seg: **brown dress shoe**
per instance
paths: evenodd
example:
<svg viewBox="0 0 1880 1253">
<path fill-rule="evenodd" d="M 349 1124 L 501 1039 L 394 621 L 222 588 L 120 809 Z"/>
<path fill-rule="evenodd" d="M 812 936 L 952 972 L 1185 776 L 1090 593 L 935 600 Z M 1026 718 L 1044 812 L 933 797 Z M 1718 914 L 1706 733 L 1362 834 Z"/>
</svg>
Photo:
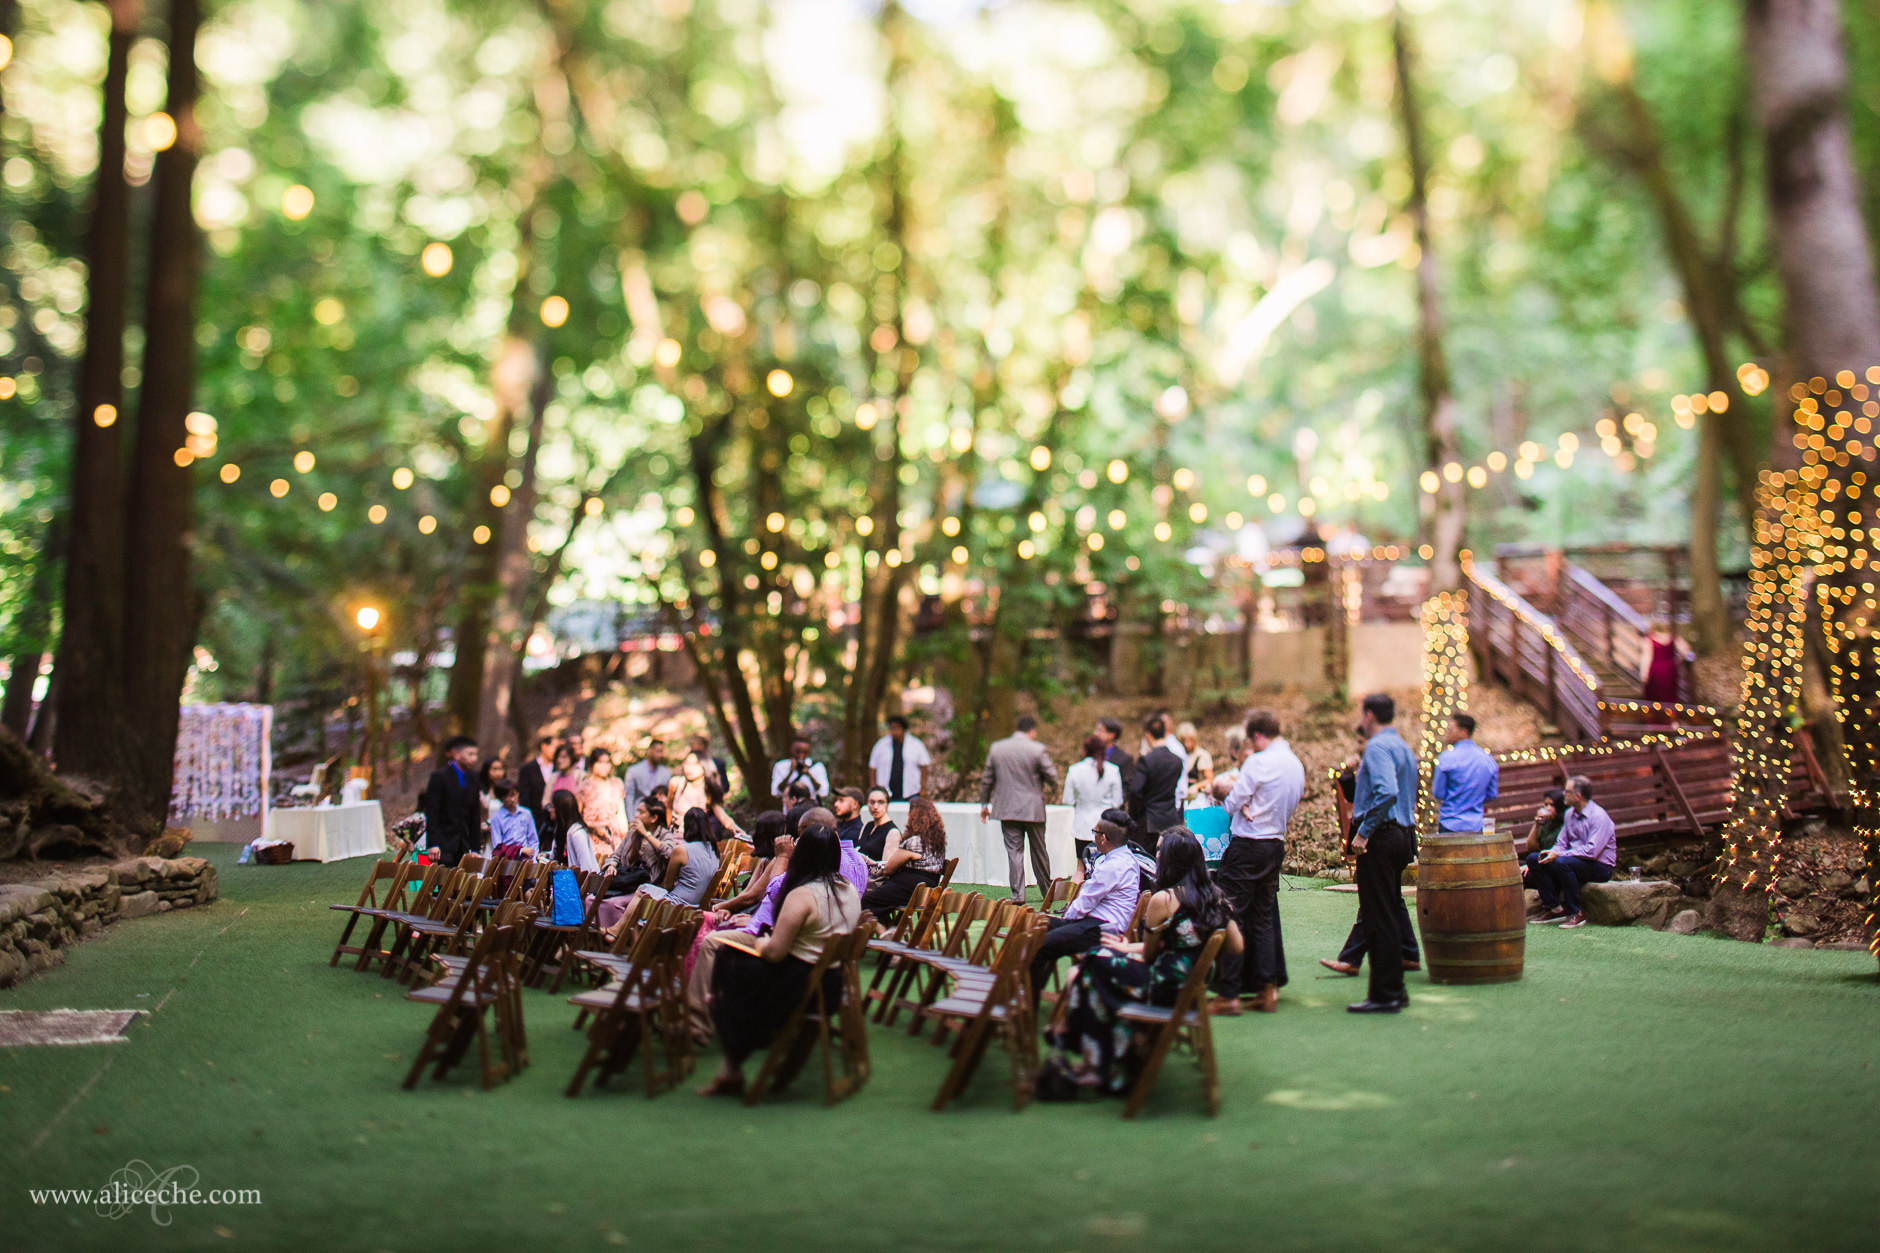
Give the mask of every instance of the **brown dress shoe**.
<svg viewBox="0 0 1880 1253">
<path fill-rule="evenodd" d="M 1240 1001 L 1236 998 L 1222 998 L 1218 997 L 1210 1000 L 1208 1007 L 1208 1011 L 1211 1016 L 1232 1017 L 1241 1015 L 1242 1011 Z"/>
<path fill-rule="evenodd" d="M 1263 985 L 1252 1002 L 1251 1008 L 1257 1012 L 1268 1013 L 1276 1012 L 1278 995 L 1277 986 L 1273 984 Z"/>
<path fill-rule="evenodd" d="M 1361 973 L 1361 966 L 1332 959 L 1319 959 L 1319 964 L 1340 975 L 1355 977 Z"/>
<path fill-rule="evenodd" d="M 1402 968 L 1406 971 L 1421 971 L 1421 961 L 1406 960 L 1402 963 Z"/>
</svg>

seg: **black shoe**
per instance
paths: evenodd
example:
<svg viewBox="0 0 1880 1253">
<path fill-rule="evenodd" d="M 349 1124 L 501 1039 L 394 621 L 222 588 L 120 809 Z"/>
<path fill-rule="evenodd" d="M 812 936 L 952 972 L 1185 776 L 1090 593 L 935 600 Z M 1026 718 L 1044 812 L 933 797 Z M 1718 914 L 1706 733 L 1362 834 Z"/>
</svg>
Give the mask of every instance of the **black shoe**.
<svg viewBox="0 0 1880 1253">
<path fill-rule="evenodd" d="M 1367 1000 L 1347 1005 L 1348 1012 L 1365 1014 L 1398 1013 L 1408 1005 L 1408 997 L 1398 999 L 1378 1000 Z"/>
</svg>

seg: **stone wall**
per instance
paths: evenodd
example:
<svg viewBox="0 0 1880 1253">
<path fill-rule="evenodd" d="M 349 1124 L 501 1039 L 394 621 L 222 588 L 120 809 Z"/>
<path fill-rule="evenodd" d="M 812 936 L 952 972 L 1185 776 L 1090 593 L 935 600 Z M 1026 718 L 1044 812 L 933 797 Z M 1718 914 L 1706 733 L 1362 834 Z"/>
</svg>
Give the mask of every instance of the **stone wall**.
<svg viewBox="0 0 1880 1253">
<path fill-rule="evenodd" d="M 218 895 L 217 871 L 205 858 L 168 859 L 144 856 L 110 865 L 60 873 L 26 883 L 0 884 L 0 989 L 62 963 L 65 948 L 121 919 L 140 917 L 206 903 Z"/>
</svg>

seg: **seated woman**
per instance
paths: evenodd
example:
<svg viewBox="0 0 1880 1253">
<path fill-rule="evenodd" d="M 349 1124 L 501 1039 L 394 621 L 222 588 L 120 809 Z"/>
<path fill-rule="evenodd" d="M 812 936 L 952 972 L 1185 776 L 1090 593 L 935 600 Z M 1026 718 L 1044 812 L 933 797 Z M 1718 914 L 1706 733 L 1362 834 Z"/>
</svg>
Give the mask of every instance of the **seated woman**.
<svg viewBox="0 0 1880 1253">
<path fill-rule="evenodd" d="M 911 801 L 906 832 L 892 831 L 888 836 L 878 870 L 874 874 L 861 906 L 885 924 L 890 922 L 907 903 L 918 885 L 938 886 L 946 858 L 946 830 L 936 805 L 923 797 L 916 797 Z"/>
<path fill-rule="evenodd" d="M 676 866 L 677 875 L 670 890 L 650 883 L 639 888 L 639 893 L 661 899 L 670 899 L 695 908 L 703 907 L 705 894 L 718 870 L 720 862 L 707 813 L 702 809 L 693 809 L 684 816 L 682 837 L 663 847 L 666 857 L 666 877 L 671 877 Z"/>
<path fill-rule="evenodd" d="M 779 811 L 766 811 L 755 820 L 752 837 L 755 855 L 760 859 L 746 888 L 716 908 L 703 924 L 687 964 L 685 998 L 687 1028 L 700 1045 L 710 1040 L 713 1027 L 708 1001 L 718 955 L 729 940 L 762 935 L 774 925 L 781 892 L 795 842 L 785 829 L 785 815 Z"/>
<path fill-rule="evenodd" d="M 833 829 L 812 826 L 799 835 L 783 885 L 775 926 L 755 954 L 727 945 L 717 958 L 709 1004 L 724 1050 L 724 1059 L 716 1076 L 700 1095 L 741 1095 L 744 1086 L 741 1065 L 751 1054 L 767 1046 L 808 986 L 810 971 L 828 940 L 850 933 L 859 921 L 861 907 L 858 892 L 840 873 L 841 849 Z M 833 1007 L 842 994 L 841 973 L 828 970 L 823 993 Z"/>
<path fill-rule="evenodd" d="M 728 839 L 736 839 L 748 843 L 751 837 L 743 830 L 725 805 L 727 789 L 714 770 L 705 775 L 707 801 L 705 809 L 711 823 L 713 840 L 721 844 Z"/>
<path fill-rule="evenodd" d="M 1554 788 L 1546 791 L 1540 804 L 1537 808 L 1522 852 L 1528 855 L 1540 853 L 1552 848 L 1557 841 L 1563 826 L 1566 812 L 1568 808 L 1564 789 Z M 1527 875 L 1527 867 L 1524 861 L 1523 876 Z"/>
<path fill-rule="evenodd" d="M 556 843 L 564 849 L 567 866 L 579 872 L 592 873 L 600 869 L 593 848 L 590 833 L 582 822 L 578 802 L 573 791 L 561 790 L 552 794 L 550 805 Z"/>
<path fill-rule="evenodd" d="M 610 939 L 626 909 L 627 899 L 645 885 L 661 883 L 666 871 L 671 850 L 681 843 L 667 825 L 665 802 L 654 794 L 641 801 L 628 828 L 628 836 L 601 862 L 601 870 L 606 877 L 599 917 L 604 936 Z"/>
<path fill-rule="evenodd" d="M 1145 945 L 1105 935 L 1102 948 L 1085 956 L 1065 993 L 1068 1003 L 1061 1028 L 1045 1033 L 1052 1055 L 1048 1066 L 1079 1086 L 1112 1095 L 1126 1094 L 1135 1077 L 1135 1059 L 1129 1053 L 1134 1030 L 1117 1016 L 1124 1004 L 1173 1005 L 1202 948 L 1217 930 L 1226 929 L 1225 952 L 1241 953 L 1244 944 L 1227 899 L 1208 874 L 1200 841 L 1184 827 L 1165 829 L 1158 848 L 1156 890 L 1149 901 L 1144 918 L 1145 931 L 1160 938 L 1152 957 L 1144 958 Z"/>
<path fill-rule="evenodd" d="M 897 830 L 896 825 L 888 816 L 890 795 L 887 789 L 877 786 L 870 789 L 867 795 L 866 820 L 856 844 L 857 850 L 873 865 L 879 863 L 884 857 L 889 836 Z"/>
</svg>

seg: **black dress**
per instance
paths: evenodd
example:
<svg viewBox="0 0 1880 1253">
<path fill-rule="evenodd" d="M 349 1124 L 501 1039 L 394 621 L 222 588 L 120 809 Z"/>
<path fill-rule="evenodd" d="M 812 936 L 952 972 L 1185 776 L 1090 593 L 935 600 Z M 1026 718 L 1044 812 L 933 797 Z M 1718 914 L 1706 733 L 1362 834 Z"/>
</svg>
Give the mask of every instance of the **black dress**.
<svg viewBox="0 0 1880 1253">
<path fill-rule="evenodd" d="M 757 1051 L 767 1048 L 807 988 L 813 963 L 793 954 L 773 963 L 740 948 L 727 946 L 720 952 L 713 971 L 710 1009 L 727 1061 L 736 1066 Z M 849 927 L 837 918 L 836 929 L 822 919 L 836 910 L 833 891 L 820 901 L 816 922 L 825 929 L 825 943 L 847 933 Z M 825 973 L 823 989 L 825 1004 L 832 1009 L 841 1003 L 843 995 L 842 969 L 832 965 Z M 844 882 L 840 890 L 847 892 L 851 919 L 857 912 L 853 890 Z"/>
<path fill-rule="evenodd" d="M 870 822 L 865 826 L 856 842 L 857 849 L 871 861 L 878 862 L 883 858 L 887 839 L 897 828 L 893 820 L 884 820 L 879 823 Z"/>
</svg>

